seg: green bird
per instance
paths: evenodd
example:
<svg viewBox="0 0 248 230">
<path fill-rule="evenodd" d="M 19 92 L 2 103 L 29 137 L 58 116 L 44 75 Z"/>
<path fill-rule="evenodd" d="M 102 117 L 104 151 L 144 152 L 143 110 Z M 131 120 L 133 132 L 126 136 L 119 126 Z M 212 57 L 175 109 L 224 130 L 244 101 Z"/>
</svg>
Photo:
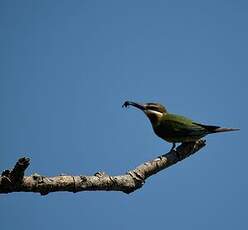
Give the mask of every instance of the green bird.
<svg viewBox="0 0 248 230">
<path fill-rule="evenodd" d="M 236 128 L 223 128 L 219 126 L 207 125 L 195 122 L 190 119 L 180 115 L 173 114 L 168 112 L 164 106 L 158 103 L 147 103 L 143 104 L 130 101 L 125 101 L 122 107 L 133 106 L 143 111 L 149 119 L 152 125 L 155 134 L 164 140 L 168 142 L 173 143 L 171 150 L 175 149 L 176 143 L 190 142 L 194 142 L 205 136 L 209 134 L 222 132 L 235 131 L 240 130 Z"/>
</svg>

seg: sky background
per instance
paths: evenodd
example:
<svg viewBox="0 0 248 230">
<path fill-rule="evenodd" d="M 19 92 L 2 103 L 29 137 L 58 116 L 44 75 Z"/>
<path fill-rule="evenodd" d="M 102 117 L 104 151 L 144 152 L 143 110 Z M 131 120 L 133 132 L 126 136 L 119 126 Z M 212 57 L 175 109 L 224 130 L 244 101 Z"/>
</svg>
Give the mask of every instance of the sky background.
<svg viewBox="0 0 248 230">
<path fill-rule="evenodd" d="M 26 156 L 31 158 L 31 164 L 26 173 L 28 175 L 35 173 L 51 176 L 63 173 L 77 175 L 82 174 L 91 175 L 98 171 L 104 171 L 112 175 L 122 174 L 140 164 L 168 151 L 171 145 L 156 137 L 147 118 L 139 110 L 120 108 L 125 99 L 141 102 L 159 102 L 165 105 L 169 111 L 188 116 L 199 122 L 216 125 L 241 128 L 240 132 L 211 135 L 207 139 L 207 146 L 198 153 L 182 162 L 150 178 L 143 188 L 129 195 L 116 192 L 53 193 L 46 196 L 32 193 L 14 193 L 0 196 L 1 230 L 32 229 L 124 229 L 226 229 L 248 229 L 248 196 L 247 137 L 245 133 L 247 129 L 248 67 L 247 63 L 248 43 L 248 1 L 171 1 L 93 1 L 47 1 L 14 1 L 0 0 L 0 171 L 13 167 L 19 157 Z"/>
</svg>

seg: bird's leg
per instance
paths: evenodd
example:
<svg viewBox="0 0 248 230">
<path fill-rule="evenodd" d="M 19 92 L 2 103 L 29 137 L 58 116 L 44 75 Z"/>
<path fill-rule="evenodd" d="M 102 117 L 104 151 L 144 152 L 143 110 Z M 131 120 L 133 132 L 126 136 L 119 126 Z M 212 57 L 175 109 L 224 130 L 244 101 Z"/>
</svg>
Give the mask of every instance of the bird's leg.
<svg viewBox="0 0 248 230">
<path fill-rule="evenodd" d="M 176 145 L 177 144 L 173 142 L 172 146 L 170 150 L 171 151 L 173 151 L 175 149 Z"/>
<path fill-rule="evenodd" d="M 176 143 L 173 142 L 172 149 L 171 147 L 170 152 L 173 151 L 175 152 L 176 156 L 180 162 L 181 159 L 181 156 L 180 155 L 175 148 L 176 147 Z"/>
</svg>

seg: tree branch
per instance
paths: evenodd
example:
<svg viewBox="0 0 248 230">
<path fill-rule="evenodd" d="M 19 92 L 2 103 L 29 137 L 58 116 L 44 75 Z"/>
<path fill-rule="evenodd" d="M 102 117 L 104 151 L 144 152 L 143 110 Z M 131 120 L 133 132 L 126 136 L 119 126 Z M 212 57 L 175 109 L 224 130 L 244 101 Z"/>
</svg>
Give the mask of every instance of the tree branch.
<svg viewBox="0 0 248 230">
<path fill-rule="evenodd" d="M 51 177 L 42 176 L 36 173 L 30 176 L 24 176 L 24 172 L 29 165 L 30 159 L 24 157 L 19 159 L 12 170 L 5 170 L 0 177 L 0 193 L 25 192 L 32 192 L 39 193 L 42 195 L 46 195 L 51 192 L 64 191 L 72 192 L 89 191 L 121 191 L 128 194 L 140 188 L 144 185 L 146 179 L 160 171 L 171 166 L 195 153 L 205 146 L 206 144 L 205 140 L 199 140 L 196 142 L 184 143 L 177 147 L 177 149 L 160 156 L 153 160 L 144 163 L 123 175 L 114 176 L 110 176 L 102 172 L 98 172 L 93 176 L 89 176 L 81 175 L 77 176 L 69 175 L 63 175 Z"/>
</svg>

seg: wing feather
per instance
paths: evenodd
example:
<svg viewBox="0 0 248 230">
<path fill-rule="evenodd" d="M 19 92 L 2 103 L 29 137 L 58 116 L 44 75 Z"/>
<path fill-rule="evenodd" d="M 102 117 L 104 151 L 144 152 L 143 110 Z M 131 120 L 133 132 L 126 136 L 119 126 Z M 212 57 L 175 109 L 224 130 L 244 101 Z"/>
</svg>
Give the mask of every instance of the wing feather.
<svg viewBox="0 0 248 230">
<path fill-rule="evenodd" d="M 165 118 L 162 122 L 164 124 L 162 124 L 166 131 L 167 134 L 168 132 L 168 135 L 179 136 L 181 137 L 186 136 L 200 136 L 206 134 L 207 129 L 206 131 L 205 127 L 203 127 L 195 123 L 191 120 L 183 116 L 172 114 L 167 114 Z"/>
</svg>

